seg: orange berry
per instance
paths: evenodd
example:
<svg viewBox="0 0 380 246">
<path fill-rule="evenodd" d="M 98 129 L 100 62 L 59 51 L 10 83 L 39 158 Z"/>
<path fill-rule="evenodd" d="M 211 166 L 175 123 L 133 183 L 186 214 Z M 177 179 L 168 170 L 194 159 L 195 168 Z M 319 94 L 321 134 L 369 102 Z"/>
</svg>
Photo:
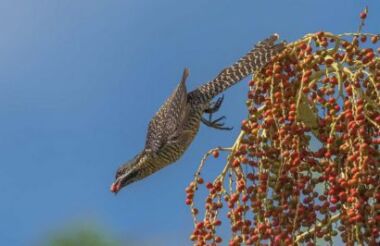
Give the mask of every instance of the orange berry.
<svg viewBox="0 0 380 246">
<path fill-rule="evenodd" d="M 209 182 L 206 184 L 206 188 L 208 189 L 212 189 L 213 188 L 213 184 Z"/>
<path fill-rule="evenodd" d="M 219 151 L 218 150 L 214 150 L 213 149 L 212 154 L 214 158 L 218 158 L 219 156 Z"/>
<path fill-rule="evenodd" d="M 376 44 L 379 39 L 379 36 L 374 36 L 372 37 L 371 38 L 371 42 L 375 44 L 375 42 Z"/>
<path fill-rule="evenodd" d="M 240 165 L 240 161 L 238 159 L 234 159 L 233 163 L 232 164 L 233 167 L 238 167 Z"/>
</svg>

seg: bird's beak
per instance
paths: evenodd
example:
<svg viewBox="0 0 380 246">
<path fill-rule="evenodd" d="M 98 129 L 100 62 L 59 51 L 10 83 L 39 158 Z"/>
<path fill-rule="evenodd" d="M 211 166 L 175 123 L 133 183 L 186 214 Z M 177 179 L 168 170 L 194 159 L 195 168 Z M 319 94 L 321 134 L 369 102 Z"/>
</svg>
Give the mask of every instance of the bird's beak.
<svg viewBox="0 0 380 246">
<path fill-rule="evenodd" d="M 137 170 L 131 169 L 133 170 L 130 170 L 125 173 L 117 178 L 113 184 L 111 185 L 110 190 L 112 192 L 115 194 L 116 194 L 125 186 L 135 181 L 137 174 L 138 176 L 139 171 Z"/>
<path fill-rule="evenodd" d="M 116 181 L 113 183 L 112 184 L 110 188 L 110 191 L 116 195 L 119 191 L 121 187 L 120 182 Z"/>
</svg>

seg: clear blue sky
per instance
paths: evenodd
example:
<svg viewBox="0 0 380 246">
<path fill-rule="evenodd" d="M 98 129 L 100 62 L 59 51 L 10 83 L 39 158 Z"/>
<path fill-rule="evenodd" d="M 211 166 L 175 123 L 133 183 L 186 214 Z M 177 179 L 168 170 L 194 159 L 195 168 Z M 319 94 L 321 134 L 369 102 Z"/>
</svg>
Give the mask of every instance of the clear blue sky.
<svg viewBox="0 0 380 246">
<path fill-rule="evenodd" d="M 244 104 L 246 93 L 246 83 L 242 83 L 225 93 L 225 101 L 219 115 L 227 115 L 227 124 L 236 127 L 231 133 L 202 127 L 195 141 L 180 161 L 143 181 L 131 185 L 115 197 L 109 191 L 115 170 L 120 164 L 134 156 L 144 145 L 147 123 L 178 82 L 184 67 L 190 67 L 189 89 L 193 88 L 217 74 L 223 67 L 229 65 L 251 48 L 252 44 L 276 31 L 289 42 L 307 33 L 322 30 L 337 32 L 356 31 L 358 24 L 358 14 L 367 2 L 371 8 L 365 31 L 380 32 L 380 2 L 346 0 L 334 1 L 306 1 L 302 0 L 268 1 L 195 0 L 191 1 L 165 0 L 66 0 L 1 0 L 0 5 L 0 194 L 0 244 L 13 246 L 36 245 L 52 232 L 73 223 L 82 222 L 98 224 L 119 238 L 132 238 L 144 245 L 190 245 L 187 239 L 192 227 L 192 220 L 188 209 L 184 204 L 184 189 L 191 179 L 201 157 L 206 150 L 219 145 L 229 146 L 237 135 L 240 123 L 247 113 Z M 209 172 L 214 175 L 221 168 L 222 163 L 212 162 Z"/>
</svg>

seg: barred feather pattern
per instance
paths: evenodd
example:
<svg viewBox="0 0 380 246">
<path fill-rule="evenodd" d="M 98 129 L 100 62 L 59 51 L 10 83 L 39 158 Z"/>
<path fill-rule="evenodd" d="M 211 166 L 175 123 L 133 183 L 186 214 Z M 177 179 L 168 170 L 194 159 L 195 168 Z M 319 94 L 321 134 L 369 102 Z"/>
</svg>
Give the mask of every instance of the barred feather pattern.
<svg viewBox="0 0 380 246">
<path fill-rule="evenodd" d="M 174 141 L 170 141 L 165 144 L 150 158 L 145 161 L 149 164 L 145 167 L 149 167 L 147 170 L 149 174 L 150 174 L 161 169 L 167 165 L 176 161 L 181 157 L 191 143 L 195 137 L 199 129 L 203 112 L 202 108 L 196 107 L 191 107 L 186 120 L 182 126 L 182 131 L 187 133 Z M 180 133 L 176 135 L 182 135 Z"/>
<path fill-rule="evenodd" d="M 201 86 L 188 94 L 189 99 L 195 103 L 206 103 L 212 100 L 216 96 L 256 71 L 262 69 L 272 58 L 283 50 L 286 44 L 285 42 L 274 44 L 278 39 L 280 37 L 276 34 L 271 35 L 271 36 L 255 45 L 253 49 L 231 66 L 222 70 L 214 79 Z"/>
<path fill-rule="evenodd" d="M 147 177 L 179 159 L 189 146 L 195 137 L 199 129 L 203 112 L 199 107 L 192 107 L 189 113 L 189 117 L 183 126 L 183 131 L 187 132 L 185 136 L 175 141 L 165 143 L 155 152 L 154 152 L 146 146 L 135 158 L 121 166 L 117 172 L 116 177 L 116 181 L 124 173 L 133 173 L 133 175 L 122 181 L 124 186 Z M 161 136 L 163 132 L 156 132 L 151 135 L 147 137 L 153 139 L 157 136 Z M 157 127 L 157 131 L 161 131 L 162 127 Z M 151 141 L 148 138 L 147 141 Z"/>
</svg>

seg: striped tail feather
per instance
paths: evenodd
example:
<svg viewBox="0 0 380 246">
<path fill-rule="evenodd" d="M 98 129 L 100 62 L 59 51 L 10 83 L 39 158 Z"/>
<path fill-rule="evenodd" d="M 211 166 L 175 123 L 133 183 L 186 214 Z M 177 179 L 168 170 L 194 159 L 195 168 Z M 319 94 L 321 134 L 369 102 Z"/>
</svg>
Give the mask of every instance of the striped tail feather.
<svg viewBox="0 0 380 246">
<path fill-rule="evenodd" d="M 266 64 L 270 62 L 272 58 L 283 50 L 286 44 L 284 41 L 277 44 L 274 43 L 279 39 L 279 34 L 274 34 L 266 39 L 257 43 L 253 49 L 231 66 L 222 70 L 214 79 L 199 87 L 188 94 L 190 100 L 194 100 L 200 103 L 206 103 L 212 100 L 216 96 L 246 77 L 263 68 Z"/>
</svg>

